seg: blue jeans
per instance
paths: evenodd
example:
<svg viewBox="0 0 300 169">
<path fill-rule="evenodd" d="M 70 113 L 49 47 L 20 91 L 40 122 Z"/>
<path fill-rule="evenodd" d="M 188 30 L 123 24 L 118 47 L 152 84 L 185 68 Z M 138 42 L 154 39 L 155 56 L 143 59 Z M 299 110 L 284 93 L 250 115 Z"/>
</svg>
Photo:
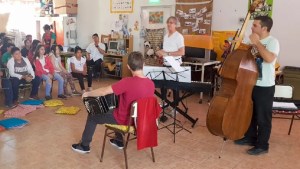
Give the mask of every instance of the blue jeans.
<svg viewBox="0 0 300 169">
<path fill-rule="evenodd" d="M 13 101 L 17 101 L 18 100 L 19 92 L 19 86 L 20 84 L 24 84 L 28 83 L 23 79 L 21 79 L 14 77 L 10 78 L 10 79 L 12 87 L 12 93 Z M 30 92 L 30 97 L 33 97 L 38 95 L 38 91 L 39 87 L 41 81 L 39 77 L 35 76 L 35 78 L 31 80 L 32 87 L 31 94 Z"/>
<path fill-rule="evenodd" d="M 63 94 L 63 89 L 64 81 L 63 77 L 58 74 L 59 73 L 54 73 L 53 78 L 53 80 L 57 80 L 58 82 L 58 95 L 59 95 Z M 42 77 L 43 80 L 46 81 L 46 96 L 50 96 L 51 95 L 50 91 L 51 92 L 52 85 L 52 81 L 47 74 L 43 74 Z"/>
<path fill-rule="evenodd" d="M 13 103 L 13 98 L 12 85 L 10 80 L 8 79 L 4 79 L 4 77 L 1 81 L 1 85 L 3 89 L 5 96 L 5 105 L 7 106 L 11 106 Z"/>
</svg>

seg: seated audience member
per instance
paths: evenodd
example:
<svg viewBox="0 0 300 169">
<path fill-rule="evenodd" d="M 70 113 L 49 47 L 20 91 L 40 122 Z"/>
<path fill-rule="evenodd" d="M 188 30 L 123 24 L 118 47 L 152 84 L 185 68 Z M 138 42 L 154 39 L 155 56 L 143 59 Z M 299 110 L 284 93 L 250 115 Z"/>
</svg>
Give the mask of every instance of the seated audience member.
<svg viewBox="0 0 300 169">
<path fill-rule="evenodd" d="M 78 92 L 75 87 L 75 83 L 74 85 L 72 74 L 67 72 L 67 70 L 62 66 L 61 62 L 61 58 L 60 53 L 62 49 L 62 46 L 58 45 L 52 45 L 50 55 L 52 63 L 54 67 L 55 72 L 56 72 L 64 78 L 64 94 L 67 96 L 76 95 L 80 95 L 82 94 Z M 71 88 L 71 93 L 68 92 L 67 86 L 68 82 Z"/>
<path fill-rule="evenodd" d="M 10 58 L 12 58 L 11 51 L 11 50 L 14 46 L 14 44 L 10 43 L 9 42 L 6 46 L 6 52 L 2 55 L 1 60 L 3 66 L 6 67 L 7 63 Z"/>
<path fill-rule="evenodd" d="M 85 92 L 84 80 L 82 79 L 86 76 L 87 76 L 88 84 L 88 90 L 91 90 L 92 82 L 92 73 L 91 71 L 87 71 L 86 59 L 83 57 L 82 56 L 82 50 L 80 47 L 76 47 L 75 50 L 75 56 L 72 57 L 70 61 L 71 66 L 71 73 L 73 77 L 78 79 L 79 81 L 80 86 L 83 93 Z"/>
<path fill-rule="evenodd" d="M 0 56 L 1 56 L 5 53 L 7 52 L 7 45 L 12 43 L 12 40 L 10 38 L 6 37 L 6 35 L 7 34 L 4 33 L 0 34 L 0 42 L 1 50 L 0 48 L 1 52 L 0 51 L 1 55 Z"/>
<path fill-rule="evenodd" d="M 5 69 L 3 67 L 2 69 L 0 64 L 0 73 L 1 87 L 4 92 L 4 99 L 5 107 L 9 108 L 13 108 L 17 106 L 16 105 L 13 101 L 13 97 L 11 81 L 6 77 L 5 76 L 7 70 L 3 70 Z"/>
<path fill-rule="evenodd" d="M 45 55 L 45 49 L 43 45 L 38 45 L 36 49 L 34 57 L 35 59 L 34 63 L 35 65 L 35 72 L 36 76 L 39 76 L 42 80 L 46 81 L 46 94 L 45 99 L 48 100 L 52 99 L 50 92 L 51 92 L 52 84 L 52 80 L 57 80 L 58 82 L 58 98 L 65 99 L 66 99 L 66 97 L 63 92 L 64 79 L 57 73 L 54 70 L 54 69 L 53 65 L 49 56 Z"/>
<path fill-rule="evenodd" d="M 135 101 L 142 98 L 149 97 L 153 97 L 155 88 L 154 83 L 149 79 L 143 75 L 143 67 L 144 63 L 142 54 L 139 52 L 132 52 L 128 57 L 128 67 L 132 73 L 133 77 L 124 78 L 118 82 L 110 86 L 105 87 L 101 88 L 88 92 L 84 93 L 82 97 L 95 97 L 108 95 L 113 93 L 118 96 L 119 100 L 119 105 L 113 112 L 109 112 L 105 114 L 93 115 L 88 115 L 86 123 L 85 128 L 82 135 L 81 142 L 77 144 L 73 144 L 72 147 L 73 150 L 80 153 L 87 153 L 91 151 L 89 146 L 92 140 L 93 135 L 95 131 L 97 124 L 101 124 L 108 123 L 113 124 L 128 125 L 128 118 L 130 114 L 131 104 Z M 120 133 L 116 133 L 116 138 L 110 140 L 110 143 L 120 149 L 124 147 L 122 140 L 122 136 Z"/>
<path fill-rule="evenodd" d="M 12 87 L 12 91 L 13 95 L 12 100 L 13 102 L 17 102 L 19 93 L 19 85 L 21 84 L 30 83 L 32 84 L 32 88 L 30 96 L 30 99 L 39 99 L 38 96 L 38 91 L 40 83 L 40 78 L 35 76 L 34 72 L 30 63 L 28 59 L 27 58 L 23 58 L 21 55 L 20 49 L 16 47 L 13 47 L 11 51 L 13 58 L 12 58 L 8 61 L 7 65 L 9 72 Z"/>
<path fill-rule="evenodd" d="M 27 57 L 28 55 L 29 49 L 30 51 L 31 44 L 30 40 L 26 40 L 28 39 L 24 40 L 24 44 L 25 46 L 21 49 L 21 53 L 23 57 Z"/>
<path fill-rule="evenodd" d="M 41 43 L 40 41 L 35 39 L 36 40 L 32 40 L 34 41 L 32 42 L 30 50 L 28 52 L 28 56 L 27 57 L 32 65 L 33 67 L 34 70 L 35 68 L 35 67 L 33 63 L 34 63 L 34 54 L 37 46 L 42 44 Z"/>
<path fill-rule="evenodd" d="M 87 66 L 90 67 L 93 72 L 94 76 L 94 78 L 98 78 L 98 74 L 99 75 L 102 68 L 101 67 L 103 60 L 103 56 L 105 53 L 105 47 L 104 43 L 101 43 L 99 39 L 99 37 L 97 33 L 96 33 L 92 35 L 93 41 L 93 42 L 89 44 L 87 48 L 86 47 L 87 55 Z M 90 71 L 89 69 L 88 71 Z"/>
<path fill-rule="evenodd" d="M 33 35 L 30 34 L 26 35 L 25 39 L 30 41 L 30 45 L 32 42 L 32 36 Z"/>
</svg>

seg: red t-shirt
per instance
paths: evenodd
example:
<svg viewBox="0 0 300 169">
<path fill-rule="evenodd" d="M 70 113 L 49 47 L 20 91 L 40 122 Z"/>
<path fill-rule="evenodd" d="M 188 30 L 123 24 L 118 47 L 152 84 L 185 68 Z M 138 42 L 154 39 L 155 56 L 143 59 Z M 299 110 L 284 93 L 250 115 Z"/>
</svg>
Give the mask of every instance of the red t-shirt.
<svg viewBox="0 0 300 169">
<path fill-rule="evenodd" d="M 119 102 L 118 108 L 115 109 L 113 115 L 118 124 L 127 125 L 128 123 L 128 117 L 130 113 L 131 105 L 133 102 L 141 98 L 154 96 L 154 92 L 155 88 L 154 84 L 151 79 L 146 78 L 142 78 L 134 76 L 134 77 L 123 78 L 123 79 L 116 83 L 112 85 L 113 93 L 119 96 Z"/>
</svg>

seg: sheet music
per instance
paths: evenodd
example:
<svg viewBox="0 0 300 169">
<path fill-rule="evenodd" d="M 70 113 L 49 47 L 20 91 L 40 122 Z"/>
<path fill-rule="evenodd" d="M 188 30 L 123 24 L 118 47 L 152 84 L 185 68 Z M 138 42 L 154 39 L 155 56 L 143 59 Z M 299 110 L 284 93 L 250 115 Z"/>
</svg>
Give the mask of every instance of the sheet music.
<svg viewBox="0 0 300 169">
<path fill-rule="evenodd" d="M 174 72 L 170 70 L 170 67 L 166 67 L 150 66 L 144 66 L 143 71 L 144 75 L 153 80 L 169 80 L 183 82 L 191 83 L 191 67 L 189 66 L 184 66 L 183 68 L 185 71 L 178 73 L 174 73 Z M 163 73 L 164 71 L 165 77 L 164 79 Z"/>
<path fill-rule="evenodd" d="M 296 105 L 294 103 L 290 102 L 273 102 L 273 110 L 274 108 L 287 109 L 293 109 L 297 110 L 298 109 Z"/>
<path fill-rule="evenodd" d="M 172 56 L 168 56 L 164 57 L 164 58 L 170 65 L 175 71 L 176 72 L 182 72 L 186 70 L 182 67 L 181 67 L 179 62 L 175 60 L 176 59 Z"/>
</svg>

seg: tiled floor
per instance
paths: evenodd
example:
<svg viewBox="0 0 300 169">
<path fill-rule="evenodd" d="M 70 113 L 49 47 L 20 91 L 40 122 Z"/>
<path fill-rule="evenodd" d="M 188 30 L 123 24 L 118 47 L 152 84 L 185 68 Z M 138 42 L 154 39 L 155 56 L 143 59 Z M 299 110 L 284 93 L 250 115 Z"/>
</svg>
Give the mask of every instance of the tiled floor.
<svg viewBox="0 0 300 169">
<path fill-rule="evenodd" d="M 151 162 L 150 150 L 136 151 L 135 140 L 129 144 L 128 152 L 129 160 L 129 168 L 136 169 L 197 169 L 202 168 L 225 169 L 262 169 L 291 169 L 300 168 L 300 162 L 299 158 L 300 146 L 299 140 L 300 136 L 300 121 L 295 121 L 292 133 L 288 137 L 287 132 L 289 124 L 289 120 L 274 119 L 269 153 L 261 156 L 249 156 L 245 152 L 249 147 L 243 147 L 234 145 L 232 141 L 227 141 L 221 158 L 219 158 L 220 150 L 222 143 L 222 138 L 211 135 L 205 126 L 205 120 L 208 104 L 201 105 L 197 103 L 199 95 L 195 95 L 187 100 L 190 113 L 193 117 L 200 118 L 195 127 L 191 128 L 190 122 L 179 116 L 179 118 L 187 129 L 191 130 L 192 134 L 185 131 L 179 132 L 176 136 L 176 143 L 173 142 L 171 133 L 167 129 L 159 130 L 159 146 L 154 149 L 156 158 L 156 163 Z M 91 147 L 91 153 L 84 155 L 76 153 L 71 150 L 71 144 L 79 141 L 83 130 L 86 118 L 86 112 L 81 101 L 80 97 L 73 97 L 63 102 L 68 106 L 79 106 L 82 110 L 76 115 L 60 115 L 54 114 L 55 108 L 47 108 L 38 110 L 24 117 L 30 124 L 21 129 L 10 130 L 0 133 L 0 169 L 73 169 L 106 168 L 114 169 L 125 168 L 123 156 L 123 152 L 114 148 L 107 144 L 103 163 L 99 162 L 99 156 L 102 143 L 104 127 L 98 125 Z M 104 82 L 94 82 L 94 88 L 106 85 L 113 82 L 113 80 L 109 80 Z M 3 115 L 0 115 L 0 119 L 3 119 Z M 40 91 L 45 90 L 42 86 Z"/>
</svg>

